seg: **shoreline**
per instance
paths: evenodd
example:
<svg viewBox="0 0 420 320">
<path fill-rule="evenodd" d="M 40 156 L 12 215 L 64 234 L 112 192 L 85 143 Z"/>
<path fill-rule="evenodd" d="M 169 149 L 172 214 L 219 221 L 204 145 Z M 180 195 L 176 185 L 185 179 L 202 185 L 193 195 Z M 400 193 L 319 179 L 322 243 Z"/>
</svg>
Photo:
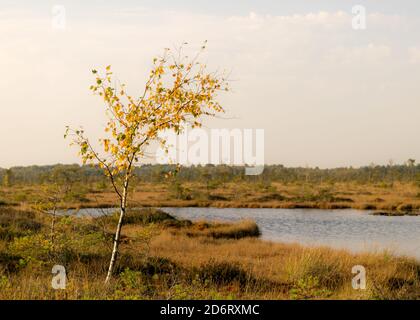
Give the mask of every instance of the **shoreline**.
<svg viewBox="0 0 420 320">
<path fill-rule="evenodd" d="M 249 209 L 302 209 L 325 210 L 341 210 L 352 209 L 357 211 L 368 212 L 373 215 L 382 216 L 420 216 L 420 211 L 400 211 L 396 209 L 392 210 L 386 209 L 378 209 L 369 205 L 365 206 L 352 206 L 340 204 L 328 203 L 285 203 L 281 204 L 249 203 L 238 204 L 237 202 L 225 203 L 227 202 L 194 202 L 166 201 L 160 202 L 145 202 L 138 206 L 140 208 L 163 208 L 167 207 L 186 208 L 213 208 L 222 209 L 226 208 Z M 85 203 L 73 206 L 63 207 L 59 209 L 68 210 L 91 209 L 102 209 L 119 208 L 112 204 L 106 204 L 96 203 L 88 204 Z"/>
</svg>

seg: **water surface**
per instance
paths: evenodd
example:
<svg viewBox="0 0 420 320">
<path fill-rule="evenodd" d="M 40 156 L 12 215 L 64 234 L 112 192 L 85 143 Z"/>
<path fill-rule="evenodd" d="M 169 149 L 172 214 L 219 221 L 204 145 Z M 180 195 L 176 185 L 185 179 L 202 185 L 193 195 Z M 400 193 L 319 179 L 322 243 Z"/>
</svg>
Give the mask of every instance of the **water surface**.
<svg viewBox="0 0 420 320">
<path fill-rule="evenodd" d="M 243 219 L 252 219 L 257 223 L 262 233 L 262 238 L 267 240 L 294 243 L 300 243 L 306 245 L 324 245 L 336 248 L 343 248 L 355 252 L 388 250 L 394 254 L 412 256 L 420 260 L 420 216 L 375 216 L 366 211 L 360 211 L 351 209 L 339 210 L 305 209 L 264 209 L 232 208 L 161 208 L 176 217 L 194 220 L 225 221 L 237 221 Z M 86 214 L 95 216 L 99 214 L 108 214 L 116 209 L 81 209 L 78 214 Z"/>
<path fill-rule="evenodd" d="M 361 211 L 351 209 L 339 210 L 305 209 L 275 209 L 219 208 L 163 208 L 169 213 L 181 218 L 185 218 L 195 220 L 200 219 L 211 220 L 234 221 L 244 219 L 253 219 L 261 229 L 263 239 L 291 243 L 295 242 L 307 245 L 324 245 L 336 248 L 343 248 L 355 252 L 388 250 L 396 254 L 413 256 L 420 260 L 420 216 L 403 216 L 395 217 L 370 215 L 371 212 Z"/>
</svg>

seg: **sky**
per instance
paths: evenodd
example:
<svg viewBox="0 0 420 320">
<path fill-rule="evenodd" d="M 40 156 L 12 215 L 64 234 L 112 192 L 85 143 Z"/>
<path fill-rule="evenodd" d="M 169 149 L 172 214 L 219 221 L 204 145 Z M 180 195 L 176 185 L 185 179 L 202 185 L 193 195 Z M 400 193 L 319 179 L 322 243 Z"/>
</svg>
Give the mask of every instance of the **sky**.
<svg viewBox="0 0 420 320">
<path fill-rule="evenodd" d="M 208 45 L 203 59 L 211 69 L 221 69 L 230 71 L 232 91 L 219 97 L 226 111 L 223 119 L 212 119 L 205 122 L 207 128 L 265 129 L 265 163 L 292 166 L 334 167 L 385 164 L 392 160 L 398 164 L 410 158 L 420 159 L 420 3 L 416 1 L 371 0 L 367 1 L 330 0 L 326 1 L 304 0 L 285 1 L 263 0 L 204 1 L 200 0 L 164 1 L 8 1 L 0 0 L 0 167 L 62 163 L 79 163 L 77 153 L 63 138 L 65 127 L 82 125 L 93 139 L 100 137 L 106 120 L 103 103 L 88 90 L 93 79 L 90 70 L 112 65 L 114 72 L 133 94 L 141 91 L 153 57 L 161 54 L 164 47 L 175 47 L 184 42 L 189 42 L 186 50 L 195 51 L 207 39 Z M 356 30 L 351 26 L 355 15 L 351 10 L 356 4 L 366 8 L 366 29 Z"/>
</svg>

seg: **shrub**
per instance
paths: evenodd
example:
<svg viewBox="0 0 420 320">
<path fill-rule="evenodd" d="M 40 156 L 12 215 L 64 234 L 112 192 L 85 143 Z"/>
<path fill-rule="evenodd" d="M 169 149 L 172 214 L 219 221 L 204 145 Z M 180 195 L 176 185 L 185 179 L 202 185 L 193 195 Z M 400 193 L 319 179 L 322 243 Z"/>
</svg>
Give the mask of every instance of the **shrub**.
<svg viewBox="0 0 420 320">
<path fill-rule="evenodd" d="M 142 288 L 141 273 L 137 271 L 133 271 L 128 268 L 127 267 L 124 271 L 119 274 L 120 282 L 122 288 L 135 289 Z"/>
<path fill-rule="evenodd" d="M 10 241 L 17 237 L 28 235 L 40 231 L 43 225 L 39 222 L 35 220 L 35 214 L 31 212 L 20 211 L 10 208 L 5 208 L 0 211 L 0 239 Z"/>
<path fill-rule="evenodd" d="M 40 262 L 45 261 L 52 249 L 52 243 L 46 235 L 40 234 L 35 235 L 27 236 L 16 238 L 10 244 L 9 249 L 10 251 L 23 257 L 27 261 L 34 260 Z"/>
<path fill-rule="evenodd" d="M 409 204 L 402 204 L 397 207 L 397 210 L 401 212 L 409 212 L 413 211 L 414 207 L 413 205 L 408 203 Z"/>
<path fill-rule="evenodd" d="M 262 196 L 255 200 L 263 202 L 272 201 L 282 201 L 286 199 L 284 196 L 278 193 L 270 193 L 270 194 Z"/>
<path fill-rule="evenodd" d="M 21 256 L 7 253 L 3 252 L 0 252 L 0 272 L 12 273 L 18 271 L 22 265 L 23 258 Z"/>
<path fill-rule="evenodd" d="M 237 264 L 228 262 L 219 262 L 211 260 L 201 265 L 199 268 L 194 268 L 192 273 L 203 283 L 208 282 L 217 285 L 222 285 L 229 284 L 233 282 L 237 282 L 243 287 L 251 277 L 242 269 Z"/>
<path fill-rule="evenodd" d="M 290 290 L 289 294 L 291 299 L 314 299 L 327 297 L 331 295 L 331 291 L 324 289 L 320 287 L 319 279 L 316 277 L 310 275 L 306 277 L 298 280 L 294 287 Z"/>
<path fill-rule="evenodd" d="M 174 217 L 159 209 L 149 208 L 143 209 L 132 209 L 128 211 L 123 221 L 127 224 L 143 224 L 156 223 L 160 223 L 168 221 L 173 221 L 177 220 Z"/>
<path fill-rule="evenodd" d="M 5 207 L 7 208 L 2 208 L 0 211 L 0 225 L 3 226 L 8 226 L 13 223 L 25 225 L 29 225 L 36 226 L 34 230 L 36 231 L 39 230 L 40 225 L 39 223 L 35 221 L 36 216 L 35 213 L 26 211 L 22 211 L 14 209 L 15 208 Z"/>
<path fill-rule="evenodd" d="M 148 276 L 152 276 L 158 274 L 172 274 L 176 272 L 180 271 L 180 269 L 175 263 L 170 260 L 166 258 L 158 257 L 150 257 L 141 265 L 141 269 L 142 273 Z"/>
<path fill-rule="evenodd" d="M 324 252 L 324 253 L 319 252 L 303 251 L 301 255 L 295 257 L 291 257 L 291 262 L 286 266 L 286 270 L 289 274 L 290 279 L 292 283 L 297 284 L 302 280 L 312 279 L 311 281 L 315 279 L 318 285 L 327 289 L 336 289 L 343 285 L 346 279 L 345 276 L 347 274 L 338 260 L 332 259 Z"/>
<path fill-rule="evenodd" d="M 191 225 L 191 227 L 186 229 L 180 232 L 189 237 L 207 237 L 217 239 L 239 239 L 247 237 L 257 237 L 261 234 L 256 222 L 245 220 L 238 223 L 227 224 L 225 223 L 211 223 L 199 222 Z"/>
</svg>

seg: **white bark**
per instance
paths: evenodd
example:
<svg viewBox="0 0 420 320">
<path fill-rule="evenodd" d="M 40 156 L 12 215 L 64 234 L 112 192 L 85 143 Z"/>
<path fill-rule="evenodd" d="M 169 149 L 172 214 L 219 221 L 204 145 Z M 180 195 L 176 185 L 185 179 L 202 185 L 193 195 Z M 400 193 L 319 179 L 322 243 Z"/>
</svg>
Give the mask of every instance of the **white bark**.
<svg viewBox="0 0 420 320">
<path fill-rule="evenodd" d="M 52 215 L 51 228 L 51 242 L 54 249 L 55 228 L 56 213 L 57 209 L 55 203 L 54 206 Z"/>
<path fill-rule="evenodd" d="M 121 231 L 123 223 L 124 216 L 126 211 L 127 196 L 128 186 L 128 179 L 126 176 L 126 179 L 124 183 L 123 195 L 122 196 L 120 208 L 120 215 L 115 235 L 114 240 L 113 249 L 109 266 L 105 283 L 109 282 L 112 276 L 117 258 L 118 254 L 118 249 L 120 241 Z"/>
</svg>

